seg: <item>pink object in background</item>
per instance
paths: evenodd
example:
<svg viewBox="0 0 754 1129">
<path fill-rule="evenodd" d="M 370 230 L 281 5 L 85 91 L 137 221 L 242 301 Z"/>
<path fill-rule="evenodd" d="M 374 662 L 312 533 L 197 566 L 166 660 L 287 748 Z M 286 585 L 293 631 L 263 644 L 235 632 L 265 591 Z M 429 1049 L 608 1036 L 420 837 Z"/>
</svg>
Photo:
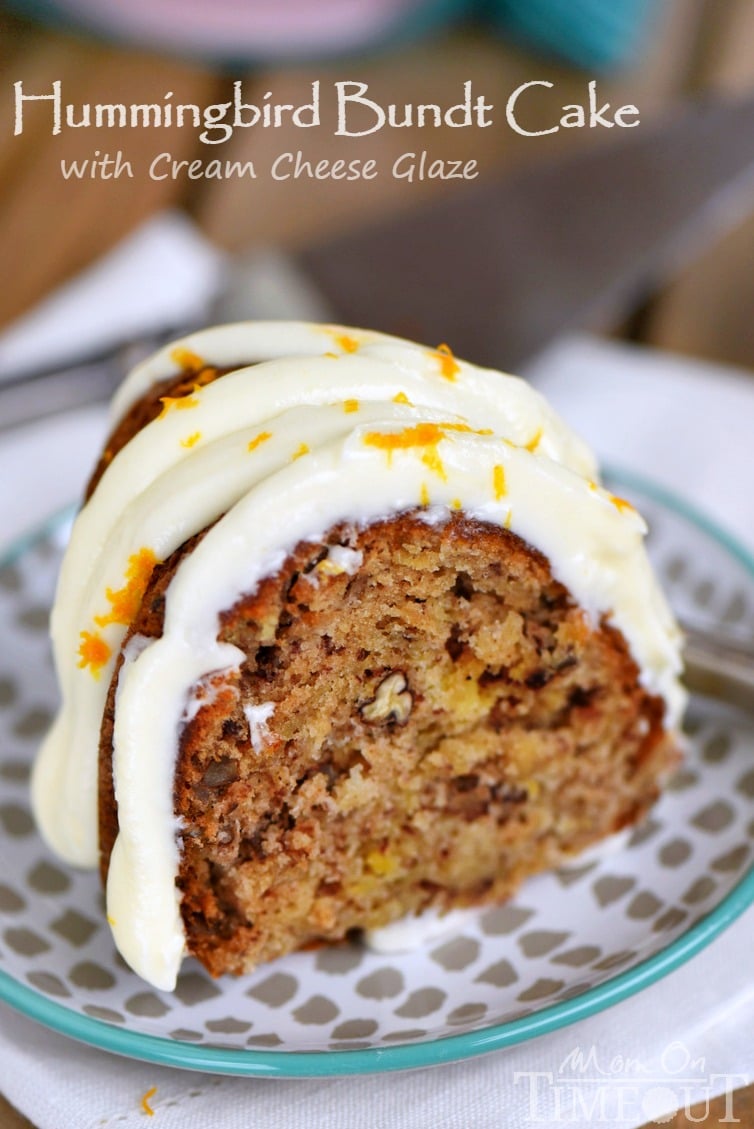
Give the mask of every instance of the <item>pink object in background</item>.
<svg viewBox="0 0 754 1129">
<path fill-rule="evenodd" d="M 101 0 L 60 0 L 54 5 L 58 10 L 109 35 L 137 39 L 152 45 L 210 55 L 253 57 L 323 54 L 357 49 L 400 33 L 404 28 L 432 22 L 435 8 L 440 17 L 456 6 L 440 0 L 439 4 L 425 0 L 318 0 L 270 0 L 266 2 L 243 0 L 118 0 L 113 4 L 102 4 Z"/>
</svg>

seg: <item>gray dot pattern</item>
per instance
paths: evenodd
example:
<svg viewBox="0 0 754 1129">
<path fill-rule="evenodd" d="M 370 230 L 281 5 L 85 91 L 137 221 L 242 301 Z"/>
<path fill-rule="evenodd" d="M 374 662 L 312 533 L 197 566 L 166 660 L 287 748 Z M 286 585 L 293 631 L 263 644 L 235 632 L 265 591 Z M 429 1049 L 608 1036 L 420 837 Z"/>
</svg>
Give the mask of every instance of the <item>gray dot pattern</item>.
<svg viewBox="0 0 754 1129">
<path fill-rule="evenodd" d="M 462 970 L 474 962 L 478 955 L 480 947 L 478 942 L 472 938 L 464 937 L 459 937 L 445 943 L 431 952 L 429 957 L 448 971 Z"/>
<path fill-rule="evenodd" d="M 59 549 L 52 543 L 0 569 L 0 953 L 2 975 L 91 1020 L 186 1044 L 252 1050 L 300 1051 L 376 1047 L 441 1038 L 512 1021 L 584 992 L 659 952 L 709 912 L 742 880 L 754 857 L 754 726 L 741 717 L 722 724 L 720 715 L 695 702 L 688 727 L 690 752 L 659 803 L 616 853 L 607 850 L 531 880 L 511 903 L 468 912 L 455 930 L 410 953 L 377 954 L 354 942 L 291 955 L 242 978 L 211 979 L 193 960 L 185 962 L 175 993 L 161 992 L 142 983 L 115 952 L 106 923 L 97 875 L 71 870 L 49 853 L 34 828 L 28 797 L 29 765 L 57 706 L 45 626 L 59 562 Z M 729 558 L 678 550 L 679 539 L 663 540 L 664 518 L 654 530 L 655 547 L 672 591 L 698 613 L 754 626 L 753 584 Z"/>
</svg>

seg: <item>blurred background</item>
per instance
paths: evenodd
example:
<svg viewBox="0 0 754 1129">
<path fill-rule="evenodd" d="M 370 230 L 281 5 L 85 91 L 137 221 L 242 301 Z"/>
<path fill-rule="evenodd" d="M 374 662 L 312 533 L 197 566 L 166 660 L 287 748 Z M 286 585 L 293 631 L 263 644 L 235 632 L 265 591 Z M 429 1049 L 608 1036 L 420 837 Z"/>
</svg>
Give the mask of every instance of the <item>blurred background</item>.
<svg viewBox="0 0 754 1129">
<path fill-rule="evenodd" d="M 6 325 L 163 209 L 180 208 L 214 246 L 234 253 L 271 245 L 293 251 L 413 207 L 439 194 L 469 192 L 465 182 L 428 181 L 410 186 L 389 176 L 359 182 L 243 180 L 62 180 L 59 162 L 120 148 L 140 168 L 165 149 L 177 159 L 218 157 L 267 163 L 280 151 L 315 145 L 300 129 L 238 131 L 231 141 L 208 149 L 193 130 L 130 130 L 126 142 L 109 131 L 68 131 L 51 138 L 48 118 L 30 113 L 22 137 L 12 136 L 13 82 L 23 78 L 25 90 L 46 90 L 60 78 L 66 102 L 157 102 L 171 89 L 176 102 L 208 103 L 224 100 L 238 77 L 249 96 L 273 89 L 276 101 L 298 103 L 308 96 L 312 80 L 355 78 L 369 84 L 371 96 L 383 102 L 442 102 L 469 77 L 499 112 L 515 86 L 543 76 L 555 84 L 562 103 L 584 101 L 587 79 L 599 78 L 600 100 L 639 105 L 643 130 L 692 98 L 712 96 L 739 97 L 754 89 L 754 5 L 747 0 L 528 0 L 334 0 L 243 3 L 239 0 L 135 0 L 126 5 L 89 0 L 22 0 L 1 7 L 0 104 L 0 240 L 6 284 L 0 290 L 0 324 Z M 754 216 L 738 200 L 716 238 L 667 269 L 662 284 L 591 328 L 677 351 L 754 368 L 754 331 L 750 312 L 754 299 Z M 479 160 L 480 181 L 614 140 L 618 130 L 570 129 L 533 140 L 499 128 L 483 130 L 386 130 L 363 139 L 335 138 L 329 130 L 317 130 L 316 153 L 323 158 L 374 156 L 387 166 L 402 152 L 431 145 L 433 155 Z M 531 100 L 531 114 L 546 113 L 550 125 L 553 102 Z"/>
<path fill-rule="evenodd" d="M 374 307 L 361 324 L 383 328 L 385 304 L 406 312 L 398 329 L 410 335 L 423 299 L 404 253 L 424 224 L 434 250 L 447 239 L 448 254 L 432 280 L 428 304 L 460 307 L 469 324 L 486 312 L 488 323 L 515 304 L 510 326 L 526 322 L 530 355 L 519 349 L 526 373 L 613 465 L 635 468 L 706 511 L 754 551 L 751 424 L 754 410 L 754 9 L 752 0 L 100 0 L 0 0 L 0 540 L 12 540 L 79 495 L 107 427 L 102 400 L 133 358 L 128 341 L 149 349 L 162 334 L 213 321 L 281 313 L 319 317 L 317 298 L 295 266 L 326 268 L 337 239 L 341 298 L 353 287 L 375 285 Z M 67 130 L 51 137 L 49 113 L 28 113 L 22 136 L 13 136 L 13 83 L 23 81 L 26 93 L 45 93 L 59 79 L 68 104 L 159 103 L 172 90 L 174 104 L 227 102 L 239 78 L 250 102 L 272 89 L 275 102 L 299 104 L 310 98 L 312 81 L 358 80 L 379 103 L 447 103 L 468 79 L 495 109 L 498 124 L 510 93 L 527 81 L 548 79 L 556 90 L 527 104 L 528 128 L 548 128 L 558 105 L 585 103 L 588 81 L 598 80 L 599 102 L 640 107 L 641 129 L 570 129 L 531 139 L 502 126 L 489 129 L 386 129 L 364 138 L 335 137 L 332 130 L 240 130 L 224 145 L 203 146 L 195 129 Z M 479 181 L 328 180 L 150 179 L 143 170 L 162 151 L 179 160 L 220 158 L 268 167 L 276 155 L 301 148 L 321 159 L 374 158 L 386 170 L 401 153 L 431 149 L 433 158 L 478 161 Z M 141 174 L 113 179 L 63 179 L 60 164 L 120 150 Z M 679 160 L 664 162 L 663 129 L 736 103 L 744 111 L 716 133 L 712 117 L 698 137 L 687 131 Z M 607 290 L 624 273 L 610 303 L 568 301 L 572 291 Z M 754 1125 L 753 1086 L 737 1099 L 737 1116 Z M 660 138 L 640 159 L 620 159 L 619 147 Z M 29 1127 L 0 1097 L 0 1127 Z M 504 261 L 505 293 L 489 282 L 497 256 Z M 692 198 L 677 241 L 673 205 Z M 477 361 L 480 338 L 471 332 L 466 357 Z M 445 228 L 425 226 L 437 214 L 454 217 Z M 459 346 L 450 331 L 424 340 Z M 261 261 L 253 282 L 238 266 Z M 506 367 L 505 336 L 498 355 L 483 357 Z M 499 192 L 497 212 L 484 187 Z M 362 241 L 376 224 L 381 238 Z M 689 1125 L 680 1112 L 668 1125 Z M 752 1065 L 748 1042 L 740 1062 Z"/>
</svg>

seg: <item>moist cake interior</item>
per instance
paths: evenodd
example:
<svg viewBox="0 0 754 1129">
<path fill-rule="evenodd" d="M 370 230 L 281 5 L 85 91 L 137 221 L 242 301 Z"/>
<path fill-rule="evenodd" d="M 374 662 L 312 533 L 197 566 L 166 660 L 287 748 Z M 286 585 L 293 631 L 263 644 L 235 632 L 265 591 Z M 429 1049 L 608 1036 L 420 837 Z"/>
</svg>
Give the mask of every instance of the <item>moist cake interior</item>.
<svg viewBox="0 0 754 1129">
<path fill-rule="evenodd" d="M 638 818 L 656 797 L 658 777 L 675 761 L 675 748 L 662 729 L 663 703 L 640 688 L 637 668 L 620 633 L 604 622 L 592 628 L 540 554 L 508 530 L 456 514 L 436 525 L 418 510 L 361 530 L 340 525 L 318 544 L 300 544 L 279 572 L 224 614 L 219 638 L 240 647 L 246 657 L 238 673 L 208 678 L 193 690 L 193 716 L 182 729 L 175 787 L 175 810 L 181 821 L 180 891 L 188 946 L 213 973 L 242 972 L 300 946 L 344 937 L 355 927 L 372 928 L 433 905 L 441 910 L 508 897 L 526 876 L 551 866 Z M 195 538 L 156 569 L 128 635 L 160 635 L 166 587 Z M 116 669 L 102 728 L 100 800 L 103 871 L 117 830 L 110 766 Z"/>
</svg>

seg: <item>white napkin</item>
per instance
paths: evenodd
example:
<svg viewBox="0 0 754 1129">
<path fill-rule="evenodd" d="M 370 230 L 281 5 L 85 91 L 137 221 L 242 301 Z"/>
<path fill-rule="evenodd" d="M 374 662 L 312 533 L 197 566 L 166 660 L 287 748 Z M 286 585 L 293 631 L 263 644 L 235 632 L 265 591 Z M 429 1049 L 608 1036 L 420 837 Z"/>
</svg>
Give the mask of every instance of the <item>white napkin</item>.
<svg viewBox="0 0 754 1129">
<path fill-rule="evenodd" d="M 684 357 L 575 335 L 557 343 L 532 362 L 525 374 L 546 396 L 556 409 L 588 441 L 603 462 L 646 474 L 711 517 L 750 547 L 754 547 L 754 375 Z"/>
<path fill-rule="evenodd" d="M 217 289 L 225 258 L 206 240 L 184 214 L 172 210 L 147 221 L 97 263 L 54 292 L 5 331 L 0 338 L 0 381 L 26 372 L 56 368 L 130 339 L 201 320 Z"/>
<path fill-rule="evenodd" d="M 743 1086 L 752 1076 L 751 1032 L 754 1021 L 754 985 L 750 975 L 754 909 L 692 961 L 642 993 L 559 1032 L 465 1062 L 405 1074 L 314 1081 L 216 1077 L 127 1060 L 80 1045 L 0 1006 L 0 1090 L 41 1129 L 122 1129 L 149 1124 L 140 1100 L 149 1090 L 155 1125 L 164 1129 L 360 1129 L 469 1129 L 528 1129 L 535 1125 L 602 1125 L 630 1129 L 685 1105 Z M 694 499 L 754 550 L 754 454 L 748 441 L 754 420 L 754 380 L 734 372 L 579 337 L 550 350 L 531 368 L 537 383 L 611 461 L 635 468 Z M 89 408 L 64 420 L 43 421 L 0 439 L 0 482 L 15 484 L 0 497 L 0 527 L 4 543 L 78 493 L 104 431 L 104 411 Z M 102 286 L 86 295 L 75 316 L 84 322 L 110 301 Z M 685 1059 L 694 1064 L 695 1084 L 682 1083 L 678 1068 Z M 607 1072 L 574 1069 L 574 1055 L 579 1053 Z M 38 465 L 45 469 L 33 478 L 18 469 Z M 628 1066 L 621 1073 L 616 1055 Z"/>
</svg>

